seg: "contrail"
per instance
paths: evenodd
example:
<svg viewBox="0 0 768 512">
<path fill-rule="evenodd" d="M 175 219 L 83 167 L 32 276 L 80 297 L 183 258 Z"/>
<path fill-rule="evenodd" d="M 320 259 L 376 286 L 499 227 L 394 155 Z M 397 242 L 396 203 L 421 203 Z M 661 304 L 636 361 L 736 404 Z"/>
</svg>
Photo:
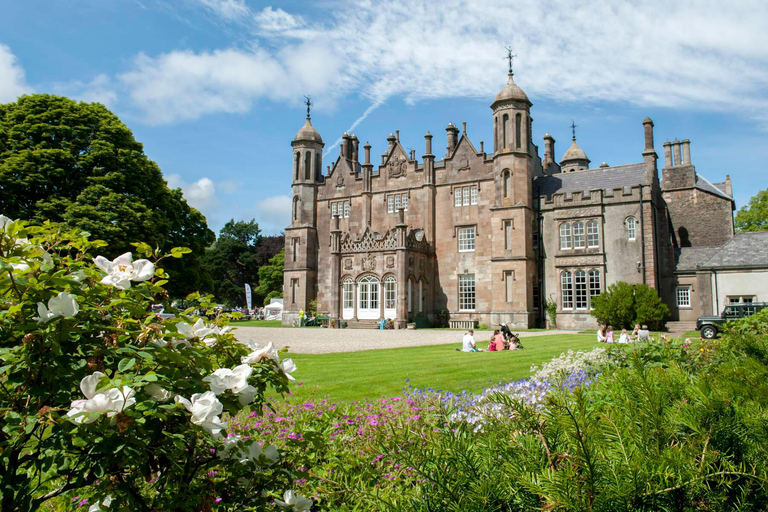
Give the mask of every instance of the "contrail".
<svg viewBox="0 0 768 512">
<path fill-rule="evenodd" d="M 348 128 L 347 133 L 351 133 L 363 120 L 379 106 L 384 103 L 384 99 L 380 99 L 375 101 L 372 105 L 368 107 L 360 117 Z M 323 155 L 324 158 L 329 155 L 342 141 L 342 137 L 339 137 L 326 151 Z"/>
</svg>

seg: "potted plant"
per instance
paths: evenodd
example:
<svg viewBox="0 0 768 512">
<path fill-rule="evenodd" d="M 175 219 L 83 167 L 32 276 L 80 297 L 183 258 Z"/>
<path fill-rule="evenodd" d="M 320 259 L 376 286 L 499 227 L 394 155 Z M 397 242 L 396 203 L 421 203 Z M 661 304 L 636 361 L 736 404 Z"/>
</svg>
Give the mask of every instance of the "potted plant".
<svg viewBox="0 0 768 512">
<path fill-rule="evenodd" d="M 336 324 L 336 321 L 333 319 L 331 319 L 330 322 L 330 328 L 335 328 Z"/>
</svg>

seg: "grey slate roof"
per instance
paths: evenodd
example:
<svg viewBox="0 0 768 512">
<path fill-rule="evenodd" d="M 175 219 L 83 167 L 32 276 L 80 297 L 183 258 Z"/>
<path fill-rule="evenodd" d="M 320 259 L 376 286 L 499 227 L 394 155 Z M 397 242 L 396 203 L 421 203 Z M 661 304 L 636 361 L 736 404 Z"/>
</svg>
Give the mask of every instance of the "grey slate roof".
<svg viewBox="0 0 768 512">
<path fill-rule="evenodd" d="M 715 255 L 716 253 L 722 249 L 722 246 L 713 246 L 711 247 L 687 247 L 676 249 L 675 253 L 676 267 L 676 271 L 694 271 Z"/>
<path fill-rule="evenodd" d="M 694 270 L 698 268 L 713 269 L 725 268 L 754 267 L 768 268 L 768 231 L 736 234 L 733 238 L 721 246 L 709 247 L 697 247 L 683 248 L 677 251 L 676 258 L 676 271 Z"/>
<path fill-rule="evenodd" d="M 586 192 L 597 189 L 608 190 L 645 184 L 645 167 L 643 163 L 615 166 L 568 173 L 559 173 L 546 176 L 542 176 L 534 178 L 534 195 L 551 197 L 554 193 L 561 193 Z"/>
<path fill-rule="evenodd" d="M 713 194 L 727 199 L 733 201 L 733 199 L 725 193 L 725 192 L 715 185 L 714 185 L 701 175 L 696 172 L 696 182 L 695 187 L 699 189 Z M 723 183 L 723 190 L 725 187 Z"/>
</svg>

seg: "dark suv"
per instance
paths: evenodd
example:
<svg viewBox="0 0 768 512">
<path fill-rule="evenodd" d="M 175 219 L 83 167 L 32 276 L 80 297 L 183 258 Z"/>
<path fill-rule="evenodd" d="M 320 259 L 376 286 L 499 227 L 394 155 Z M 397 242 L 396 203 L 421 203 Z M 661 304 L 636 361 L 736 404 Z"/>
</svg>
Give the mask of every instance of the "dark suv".
<svg viewBox="0 0 768 512">
<path fill-rule="evenodd" d="M 709 339 L 715 338 L 720 331 L 722 327 L 726 322 L 752 315 L 756 313 L 764 308 L 768 307 L 768 303 L 758 302 L 751 303 L 736 303 L 727 305 L 720 316 L 704 316 L 697 319 L 696 327 L 700 332 L 702 338 Z"/>
</svg>

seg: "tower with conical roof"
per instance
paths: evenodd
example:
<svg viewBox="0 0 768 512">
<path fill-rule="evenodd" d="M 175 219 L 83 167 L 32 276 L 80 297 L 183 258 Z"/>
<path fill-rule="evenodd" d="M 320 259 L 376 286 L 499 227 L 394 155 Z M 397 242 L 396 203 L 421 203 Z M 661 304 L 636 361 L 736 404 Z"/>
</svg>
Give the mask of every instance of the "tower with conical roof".
<svg viewBox="0 0 768 512">
<path fill-rule="evenodd" d="M 572 121 L 572 144 L 565 153 L 562 158 L 560 164 L 562 172 L 570 172 L 590 169 L 589 168 L 590 161 L 586 154 L 578 145 L 576 141 L 575 129 L 577 125 Z"/>
<path fill-rule="evenodd" d="M 322 151 L 324 144 L 322 138 L 311 122 L 310 111 L 311 103 L 307 97 L 307 115 L 305 123 L 296 135 L 291 144 L 293 148 L 292 172 L 291 224 L 285 231 L 285 258 L 283 294 L 284 302 L 283 323 L 298 322 L 299 310 L 307 311 L 309 304 L 316 297 L 316 281 L 318 258 L 317 223 L 317 185 L 323 180 L 322 169 Z"/>
<path fill-rule="evenodd" d="M 532 287 L 527 284 L 536 281 L 536 263 L 532 240 L 534 216 L 532 190 L 534 150 L 531 141 L 531 124 L 530 109 L 532 104 L 523 90 L 515 83 L 511 63 L 512 56 L 510 51 L 510 65 L 507 82 L 491 103 L 493 113 L 494 152 L 493 161 L 494 185 L 494 199 L 491 214 L 492 233 L 504 233 L 493 237 L 491 261 L 494 276 L 504 276 L 502 281 L 493 280 L 493 297 L 491 322 L 496 324 L 505 323 L 513 325 L 534 325 L 535 319 Z"/>
</svg>

